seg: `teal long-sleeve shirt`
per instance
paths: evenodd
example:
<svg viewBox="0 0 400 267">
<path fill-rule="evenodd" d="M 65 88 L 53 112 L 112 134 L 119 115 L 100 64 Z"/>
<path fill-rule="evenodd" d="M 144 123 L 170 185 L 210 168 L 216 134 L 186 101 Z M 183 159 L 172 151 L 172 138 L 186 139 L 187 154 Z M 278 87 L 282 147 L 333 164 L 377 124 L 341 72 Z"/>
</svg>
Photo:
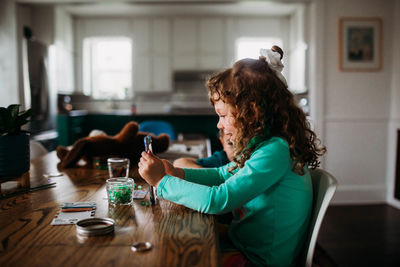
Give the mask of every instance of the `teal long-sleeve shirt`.
<svg viewBox="0 0 400 267">
<path fill-rule="evenodd" d="M 254 264 L 260 266 L 293 266 L 295 259 L 301 251 L 308 225 L 312 203 L 312 188 L 310 175 L 307 169 L 305 174 L 301 176 L 293 172 L 288 143 L 281 138 L 273 137 L 261 143 L 246 162 L 243 168 L 237 169 L 233 175 L 227 171 L 231 163 L 219 168 L 193 169 L 185 169 L 185 180 L 168 175 L 164 176 L 157 188 L 157 192 L 160 197 L 204 213 L 215 214 L 233 213 L 233 220 L 229 228 L 229 235 L 234 245 Z"/>
</svg>

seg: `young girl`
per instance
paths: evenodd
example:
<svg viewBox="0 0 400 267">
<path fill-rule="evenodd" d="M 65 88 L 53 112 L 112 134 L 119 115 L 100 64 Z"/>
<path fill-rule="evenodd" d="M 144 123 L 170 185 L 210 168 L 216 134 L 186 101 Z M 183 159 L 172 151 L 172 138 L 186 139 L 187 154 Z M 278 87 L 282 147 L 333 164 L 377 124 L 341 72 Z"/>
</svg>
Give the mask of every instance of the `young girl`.
<svg viewBox="0 0 400 267">
<path fill-rule="evenodd" d="M 302 248 L 309 221 L 312 203 L 312 187 L 308 166 L 315 168 L 319 165 L 318 156 L 324 154 L 326 148 L 318 146 L 318 141 L 303 112 L 295 103 L 292 93 L 288 90 L 286 82 L 281 73 L 283 66 L 281 62 L 283 51 L 275 46 L 271 49 L 262 49 L 260 59 L 244 59 L 237 62 L 230 68 L 223 71 L 210 78 L 207 84 L 210 99 L 219 117 L 218 126 L 234 145 L 234 162 L 219 168 L 189 169 L 175 168 L 165 160 L 161 160 L 152 154 L 143 152 L 139 165 L 139 174 L 150 184 L 157 187 L 157 196 L 204 213 L 215 214 L 233 213 L 233 219 L 228 229 L 229 240 L 242 256 L 235 260 L 245 265 L 253 264 L 259 266 L 293 266 Z"/>
</svg>

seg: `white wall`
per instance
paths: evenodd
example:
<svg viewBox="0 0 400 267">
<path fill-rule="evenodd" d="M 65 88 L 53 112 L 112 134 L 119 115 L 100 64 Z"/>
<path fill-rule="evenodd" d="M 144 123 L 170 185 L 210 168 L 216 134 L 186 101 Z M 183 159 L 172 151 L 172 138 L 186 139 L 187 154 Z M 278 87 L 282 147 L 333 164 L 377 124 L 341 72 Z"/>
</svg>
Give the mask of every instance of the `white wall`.
<svg viewBox="0 0 400 267">
<path fill-rule="evenodd" d="M 0 106 L 3 107 L 12 104 L 21 103 L 18 87 L 18 79 L 17 72 L 18 74 L 17 59 L 17 43 L 16 8 L 13 0 L 2 0 L 0 3 L 0 96 Z"/>
<path fill-rule="evenodd" d="M 54 85 L 57 89 L 58 92 L 67 92 L 71 93 L 75 90 L 74 61 L 75 56 L 74 49 L 74 36 L 73 21 L 72 16 L 68 13 L 61 7 L 57 6 L 54 11 L 54 29 L 52 33 L 54 34 L 54 39 L 53 43 L 55 46 L 53 47 L 54 51 L 53 58 L 50 59 L 53 60 L 53 68 L 54 74 L 55 80 L 53 80 Z"/>
<path fill-rule="evenodd" d="M 336 176 L 339 181 L 339 187 L 334 199 L 334 203 L 351 203 L 382 202 L 386 200 L 387 152 L 388 136 L 388 121 L 390 112 L 393 65 L 392 52 L 395 47 L 393 37 L 395 30 L 393 25 L 394 17 L 393 10 L 395 1 L 365 0 L 340 0 L 336 1 L 325 1 L 323 11 L 320 18 L 324 20 L 324 33 L 322 37 L 324 41 L 324 69 L 323 108 L 324 132 L 323 138 L 328 150 L 328 154 L 325 158 L 325 168 Z M 341 72 L 338 67 L 338 23 L 340 17 L 380 17 L 383 21 L 383 69 L 378 72 Z"/>
<path fill-rule="evenodd" d="M 298 8 L 294 14 L 290 18 L 290 42 L 289 40 L 290 47 L 286 47 L 286 57 L 288 54 L 290 60 L 288 65 L 291 71 L 287 71 L 285 76 L 288 81 L 289 87 L 294 93 L 304 93 L 310 88 L 307 88 L 306 79 L 306 65 L 307 67 L 306 55 L 307 45 L 305 41 L 306 37 L 305 29 L 306 17 L 306 9 L 304 6 Z"/>
<path fill-rule="evenodd" d="M 48 46 L 54 43 L 54 26 L 55 28 L 54 19 L 55 17 L 53 5 L 37 5 L 29 8 L 31 13 L 31 21 L 30 21 L 33 34 L 35 39 Z"/>
<path fill-rule="evenodd" d="M 30 95 L 30 91 L 25 92 L 24 87 L 25 87 L 24 80 L 23 49 L 26 53 L 26 39 L 24 36 L 24 26 L 29 27 L 32 31 L 34 39 L 48 46 L 52 44 L 54 37 L 53 32 L 54 32 L 52 23 L 54 16 L 53 7 L 49 5 L 43 5 L 31 7 L 24 5 L 16 5 L 16 16 L 17 20 L 16 27 L 16 46 L 18 58 L 18 73 L 17 71 L 19 86 L 19 99 L 23 106 L 27 103 L 29 103 Z M 25 107 L 25 109 L 30 107 L 31 106 Z"/>
</svg>

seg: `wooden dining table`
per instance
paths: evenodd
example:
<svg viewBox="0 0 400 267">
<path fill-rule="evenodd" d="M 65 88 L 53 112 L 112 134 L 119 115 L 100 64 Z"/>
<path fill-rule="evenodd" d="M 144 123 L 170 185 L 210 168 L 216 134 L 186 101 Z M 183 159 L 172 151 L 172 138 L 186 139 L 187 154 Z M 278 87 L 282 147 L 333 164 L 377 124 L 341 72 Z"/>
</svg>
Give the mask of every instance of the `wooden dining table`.
<svg viewBox="0 0 400 267">
<path fill-rule="evenodd" d="M 218 238 L 214 216 L 201 213 L 162 199 L 154 206 L 147 206 L 140 200 L 133 200 L 133 205 L 115 206 L 108 203 L 105 185 L 108 174 L 107 170 L 80 167 L 61 170 L 57 169 L 58 159 L 54 151 L 44 156 L 31 161 L 30 171 L 13 182 L 29 188 L 38 182 L 55 183 L 53 187 L 13 194 L 0 200 L 0 266 L 162 266 L 219 266 Z M 60 205 L 65 202 L 86 202 L 91 201 L 96 203 L 95 217 L 103 217 L 112 218 L 115 222 L 115 231 L 111 234 L 100 236 L 84 236 L 77 234 L 76 225 L 51 225 L 52 220 L 60 210 Z M 143 252 L 135 252 L 131 250 L 131 245 L 136 242 L 150 242 L 153 249 Z M 135 167 L 129 173 L 136 183 L 147 189 L 147 184 L 140 177 Z M 144 200 L 148 201 L 148 193 Z M 53 175 L 58 172 L 60 176 Z"/>
</svg>

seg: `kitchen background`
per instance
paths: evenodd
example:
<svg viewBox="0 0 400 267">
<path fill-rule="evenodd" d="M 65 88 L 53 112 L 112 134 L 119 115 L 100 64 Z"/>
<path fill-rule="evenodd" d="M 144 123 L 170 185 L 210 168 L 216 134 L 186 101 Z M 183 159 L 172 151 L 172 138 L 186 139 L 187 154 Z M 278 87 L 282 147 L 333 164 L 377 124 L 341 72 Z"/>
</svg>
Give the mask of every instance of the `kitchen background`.
<svg viewBox="0 0 400 267">
<path fill-rule="evenodd" d="M 46 0 L 2 0 L 0 4 L 0 106 L 16 103 L 29 104 L 26 83 L 26 75 L 23 51 L 25 42 L 39 41 L 48 47 L 47 72 L 49 88 L 59 95 L 58 113 L 67 112 L 72 108 L 93 114 L 130 114 L 132 110 L 139 114 L 209 114 L 213 112 L 205 95 L 206 90 L 201 81 L 212 72 L 228 66 L 238 57 L 239 41 L 245 42 L 257 38 L 280 43 L 285 52 L 285 75 L 288 79 L 290 88 L 299 95 L 299 100 L 309 112 L 311 121 L 322 141 L 328 148 L 328 153 L 322 160 L 323 167 L 338 177 L 340 185 L 334 203 L 373 203 L 388 202 L 400 208 L 400 203 L 393 195 L 396 171 L 397 135 L 400 122 L 400 0 L 351 0 L 257 1 L 174 1 L 167 4 L 163 1 L 131 1 L 117 5 L 107 2 L 97 5 L 95 1 L 61 1 L 69 4 L 52 5 L 56 1 Z M 338 69 L 338 22 L 341 17 L 377 17 L 383 20 L 383 68 L 377 72 L 343 72 Z M 110 37 L 129 42 L 132 48 L 125 56 L 131 59 L 122 69 L 95 69 L 92 61 L 97 50 L 96 43 Z M 111 75 L 116 72 L 125 74 L 115 86 L 114 94 L 102 99 L 105 89 L 93 90 L 95 83 L 106 84 L 93 78 L 89 75 L 104 71 Z M 30 29 L 34 38 L 30 41 L 24 37 L 24 25 Z M 55 103 L 51 101 L 49 110 L 54 110 Z M 117 51 L 125 51 L 123 44 Z"/>
<path fill-rule="evenodd" d="M 49 46 L 50 51 L 50 72 L 54 73 L 52 85 L 61 94 L 74 94 L 71 99 L 74 109 L 83 109 L 99 112 L 124 109 L 128 110 L 135 104 L 137 113 L 149 113 L 174 112 L 178 109 L 196 109 L 188 111 L 209 113 L 211 108 L 206 94 L 205 81 L 208 75 L 228 66 L 237 59 L 238 40 L 256 38 L 265 45 L 280 44 L 286 53 L 285 58 L 294 73 L 285 69 L 292 91 L 305 93 L 305 55 L 306 49 L 304 27 L 304 7 L 296 4 L 281 5 L 272 3 L 260 3 L 240 4 L 228 2 L 223 4 L 195 5 L 183 6 L 179 3 L 160 5 L 156 7 L 137 4 L 85 6 L 81 4 L 77 5 L 19 5 L 17 11 L 20 15 L 19 25 L 28 25 L 35 35 L 36 39 Z M 117 80 L 127 80 L 118 84 L 96 79 L 100 71 L 104 71 L 100 77 L 119 76 Z M 118 55 L 114 62 L 105 56 L 96 58 L 96 53 L 104 55 L 108 51 L 110 57 Z M 109 70 L 95 70 L 102 67 L 102 60 Z M 102 51 L 101 45 L 106 45 L 110 45 Z M 92 98 L 78 97 L 83 94 Z M 259 48 L 253 51 L 257 55 Z M 124 6 L 127 10 L 122 12 Z"/>
</svg>

